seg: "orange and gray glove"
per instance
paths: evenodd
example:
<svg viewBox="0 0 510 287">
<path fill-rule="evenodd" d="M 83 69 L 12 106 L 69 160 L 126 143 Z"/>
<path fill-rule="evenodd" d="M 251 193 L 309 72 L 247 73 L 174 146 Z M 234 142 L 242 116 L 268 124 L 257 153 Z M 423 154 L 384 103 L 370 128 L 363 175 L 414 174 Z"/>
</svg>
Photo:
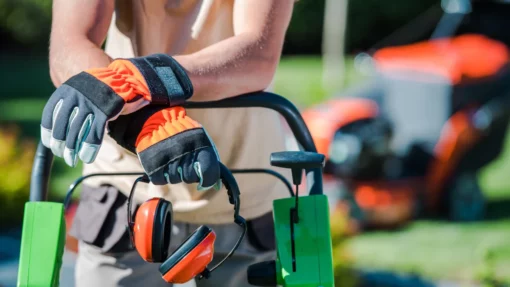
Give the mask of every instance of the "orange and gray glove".
<svg viewBox="0 0 510 287">
<path fill-rule="evenodd" d="M 185 71 L 172 57 L 164 54 L 155 54 L 150 56 L 128 59 L 118 59 L 112 62 L 108 67 L 87 70 L 72 77 L 64 83 L 52 94 L 43 111 L 41 126 L 41 141 L 47 147 L 58 157 L 63 157 L 68 165 L 75 166 L 79 157 L 84 163 L 90 163 L 94 161 L 102 143 L 105 128 L 108 122 L 123 114 L 129 114 L 149 104 L 167 107 L 180 105 L 192 96 L 193 92 L 192 84 Z"/>
<path fill-rule="evenodd" d="M 219 189 L 221 185 L 220 177 L 219 156 L 215 146 L 202 125 L 190 118 L 183 107 L 174 107 L 166 108 L 158 106 L 147 106 L 136 112 L 118 117 L 116 120 L 108 123 L 109 135 L 121 146 L 137 155 L 144 170 L 153 184 L 160 185 L 182 183 L 198 183 L 198 190 L 206 190 L 212 187 Z"/>
</svg>

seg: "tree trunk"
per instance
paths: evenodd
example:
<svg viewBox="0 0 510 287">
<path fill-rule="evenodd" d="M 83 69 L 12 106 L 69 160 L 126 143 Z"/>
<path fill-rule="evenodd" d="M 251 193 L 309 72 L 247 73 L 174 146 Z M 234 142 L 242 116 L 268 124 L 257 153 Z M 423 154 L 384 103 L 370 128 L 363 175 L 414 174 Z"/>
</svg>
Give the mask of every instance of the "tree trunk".
<svg viewBox="0 0 510 287">
<path fill-rule="evenodd" d="M 328 93 L 342 88 L 345 82 L 345 61 L 344 57 L 345 35 L 347 20 L 347 16 L 348 0 L 326 0 L 324 22 L 322 50 L 323 56 L 323 86 Z"/>
</svg>

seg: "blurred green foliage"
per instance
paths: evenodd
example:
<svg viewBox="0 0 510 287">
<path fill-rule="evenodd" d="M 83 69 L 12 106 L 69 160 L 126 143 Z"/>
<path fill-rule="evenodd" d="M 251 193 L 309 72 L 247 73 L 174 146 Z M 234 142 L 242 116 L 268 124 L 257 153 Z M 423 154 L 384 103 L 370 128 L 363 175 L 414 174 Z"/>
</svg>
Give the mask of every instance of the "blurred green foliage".
<svg viewBox="0 0 510 287">
<path fill-rule="evenodd" d="M 422 0 L 418 1 L 400 0 L 383 1 L 379 0 L 362 0 L 364 1 L 344 0 L 348 2 L 348 11 L 346 37 L 346 50 L 349 54 L 355 51 L 369 49 L 374 44 L 386 37 L 407 23 L 412 21 L 427 10 L 434 8 L 440 12 L 440 0 Z M 295 5 L 293 16 L 287 35 L 284 52 L 291 54 L 319 54 L 321 50 L 323 25 L 324 19 L 325 0 L 300 0 Z M 439 19 L 440 18 L 431 19 L 432 25 L 427 29 L 432 30 Z M 436 12 L 436 16 L 441 14 Z"/>
<path fill-rule="evenodd" d="M 346 243 L 346 239 L 348 238 L 349 230 L 349 219 L 344 211 L 340 209 L 336 209 L 332 214 L 330 223 L 333 249 L 335 285 L 345 287 L 352 287 L 359 286 L 360 279 L 352 267 L 354 260 Z"/>
<path fill-rule="evenodd" d="M 439 0 L 422 0 L 418 1 L 400 0 L 383 1 L 379 0 L 365 0 L 361 1 L 345 0 L 349 2 L 348 11 L 348 23 L 346 41 L 346 52 L 369 48 L 374 44 L 396 30 L 404 24 L 409 22 L 432 6 L 439 6 Z M 51 0 L 0 0 L 0 28 L 21 45 L 28 46 L 36 44 L 43 48 L 47 44 L 51 23 Z M 286 38 L 284 53 L 295 54 L 317 54 L 321 52 L 323 21 L 325 5 L 325 0 L 300 0 L 295 5 L 293 17 Z"/>
<path fill-rule="evenodd" d="M 0 213 L 0 229 L 8 227 L 19 223 L 21 219 L 24 205 L 28 197 L 29 184 L 33 158 L 35 153 L 35 145 L 33 141 L 20 138 L 20 132 L 18 127 L 14 125 L 2 125 L 0 128 Z"/>
<path fill-rule="evenodd" d="M 325 4 L 325 0 L 300 0 L 295 4 L 291 22 L 287 32 L 287 35 L 285 43 L 284 53 L 299 54 L 316 54 L 320 53 L 322 37 L 323 21 Z"/>
<path fill-rule="evenodd" d="M 47 42 L 47 36 L 48 36 L 51 24 L 51 12 L 52 0 L 0 0 L 0 27 L 9 32 L 11 36 L 22 44 L 29 45 L 42 42 Z"/>
<path fill-rule="evenodd" d="M 317 56 L 289 56 L 282 58 L 275 77 L 274 86 L 274 90 L 279 94 L 292 100 L 293 104 L 300 108 L 305 108 L 319 103 L 340 92 L 340 91 L 326 88 L 322 85 L 323 71 L 323 65 L 321 57 Z M 345 74 L 344 85 L 339 88 L 343 89 L 361 83 L 367 77 L 354 67 L 354 60 L 350 57 L 346 57 L 345 66 Z"/>
<path fill-rule="evenodd" d="M 478 280 L 482 283 L 481 287 L 504 287 L 509 285 L 510 283 L 508 280 L 504 280 L 499 278 L 498 277 L 495 259 L 501 251 L 497 251 L 490 249 L 485 251 L 484 259 L 484 263 L 481 267 L 478 273 Z"/>
</svg>

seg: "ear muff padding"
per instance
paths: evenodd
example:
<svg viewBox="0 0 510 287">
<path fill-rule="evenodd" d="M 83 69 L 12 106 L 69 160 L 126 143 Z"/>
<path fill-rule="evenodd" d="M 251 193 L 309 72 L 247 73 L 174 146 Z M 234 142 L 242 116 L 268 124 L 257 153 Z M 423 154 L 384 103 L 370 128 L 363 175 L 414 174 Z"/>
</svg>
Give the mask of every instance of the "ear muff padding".
<svg viewBox="0 0 510 287">
<path fill-rule="evenodd" d="M 152 239 L 152 252 L 153 262 L 160 263 L 164 261 L 168 256 L 168 250 L 170 245 L 171 239 L 171 232 L 173 220 L 172 219 L 172 210 L 171 203 L 163 199 L 160 199 L 157 206 L 154 216 Z"/>
<path fill-rule="evenodd" d="M 136 212 L 133 229 L 134 244 L 139 254 L 145 261 L 152 262 L 162 262 L 166 257 L 161 254 L 162 245 L 165 245 L 165 237 L 164 227 L 170 220 L 170 227 L 171 225 L 171 208 L 170 203 L 159 198 L 154 198 L 147 201 L 140 206 Z M 166 233 L 168 244 L 169 247 L 170 237 L 170 231 Z M 156 241 L 160 243 L 158 245 L 154 251 L 154 243 Z M 155 236 L 159 239 L 160 240 L 155 240 Z M 155 228 L 156 230 L 156 234 L 154 234 Z"/>
<path fill-rule="evenodd" d="M 170 283 L 185 283 L 201 273 L 212 260 L 214 251 L 214 243 L 216 236 L 214 232 L 207 226 L 200 226 L 191 236 L 187 238 L 168 259 L 160 266 L 159 270 L 162 275 L 164 280 Z"/>
</svg>

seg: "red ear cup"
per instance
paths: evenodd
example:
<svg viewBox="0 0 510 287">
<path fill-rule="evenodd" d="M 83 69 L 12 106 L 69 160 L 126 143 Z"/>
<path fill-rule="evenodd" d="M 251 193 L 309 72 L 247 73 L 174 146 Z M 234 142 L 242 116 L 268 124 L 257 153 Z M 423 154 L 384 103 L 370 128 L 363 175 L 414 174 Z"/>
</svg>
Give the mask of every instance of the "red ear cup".
<svg viewBox="0 0 510 287">
<path fill-rule="evenodd" d="M 159 269 L 165 281 L 169 283 L 174 283 L 181 284 L 189 281 L 204 271 L 213 258 L 214 248 L 214 243 L 217 235 L 208 226 L 201 226 L 161 265 Z"/>
<path fill-rule="evenodd" d="M 160 198 L 152 198 L 141 205 L 137 211 L 135 217 L 133 230 L 134 244 L 139 254 L 145 261 L 152 262 L 163 262 L 168 255 L 168 248 L 170 244 L 171 237 L 172 215 L 172 210 L 170 202 Z"/>
</svg>

